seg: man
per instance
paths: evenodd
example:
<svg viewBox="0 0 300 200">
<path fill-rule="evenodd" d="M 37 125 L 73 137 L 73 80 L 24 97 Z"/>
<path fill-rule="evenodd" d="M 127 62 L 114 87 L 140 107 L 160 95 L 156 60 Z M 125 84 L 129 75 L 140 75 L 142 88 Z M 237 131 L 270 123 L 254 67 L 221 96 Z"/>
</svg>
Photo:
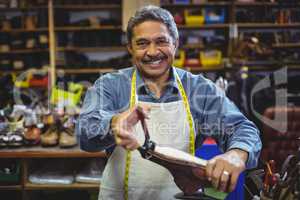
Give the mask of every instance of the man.
<svg viewBox="0 0 300 200">
<path fill-rule="evenodd" d="M 111 154 L 103 174 L 99 198 L 104 200 L 111 199 L 174 199 L 173 195 L 180 191 L 174 183 L 172 176 L 165 168 L 142 158 L 136 149 L 143 143 L 143 131 L 137 113 L 137 105 L 143 108 L 143 112 L 146 117 L 151 139 L 159 145 L 171 147 L 191 153 L 198 147 L 205 136 L 209 135 L 215 138 L 219 146 L 225 153 L 209 160 L 206 170 L 206 175 L 215 187 L 223 191 L 232 191 L 235 187 L 239 175 L 245 168 L 252 168 L 256 166 L 261 146 L 258 130 L 252 122 L 248 121 L 214 84 L 200 75 L 194 75 L 188 72 L 172 67 L 176 49 L 178 45 L 178 31 L 173 18 L 168 11 L 154 6 L 147 6 L 137 11 L 133 17 L 129 20 L 127 29 L 128 49 L 132 56 L 134 66 L 115 73 L 108 74 L 99 78 L 91 89 L 87 92 L 82 112 L 79 118 L 78 129 L 81 139 L 81 149 L 90 151 L 106 150 Z"/>
</svg>

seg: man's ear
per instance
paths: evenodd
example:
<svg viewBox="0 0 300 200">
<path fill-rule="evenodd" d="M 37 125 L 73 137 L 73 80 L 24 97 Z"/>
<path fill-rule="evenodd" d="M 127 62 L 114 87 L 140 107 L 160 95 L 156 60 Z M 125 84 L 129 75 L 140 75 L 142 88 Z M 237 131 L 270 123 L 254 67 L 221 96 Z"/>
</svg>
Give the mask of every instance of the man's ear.
<svg viewBox="0 0 300 200">
<path fill-rule="evenodd" d="M 132 55 L 133 53 L 132 45 L 129 43 L 127 45 L 127 49 L 130 54 Z"/>
</svg>

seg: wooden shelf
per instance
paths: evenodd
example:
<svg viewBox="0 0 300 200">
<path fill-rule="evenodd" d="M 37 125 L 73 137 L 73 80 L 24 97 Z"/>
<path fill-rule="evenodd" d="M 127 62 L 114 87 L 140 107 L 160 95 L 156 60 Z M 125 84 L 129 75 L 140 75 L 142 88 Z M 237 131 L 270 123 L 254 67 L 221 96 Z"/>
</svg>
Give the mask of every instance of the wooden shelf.
<svg viewBox="0 0 300 200">
<path fill-rule="evenodd" d="M 237 23 L 239 29 L 240 28 L 257 28 L 264 29 L 273 28 L 271 29 L 276 28 L 296 28 L 300 27 L 300 23 L 284 24 L 267 23 Z"/>
<path fill-rule="evenodd" d="M 184 4 L 164 4 L 160 5 L 164 8 L 169 9 L 175 9 L 190 8 L 201 7 L 218 6 L 222 7 L 231 5 L 231 2 L 225 1 L 223 2 L 205 2 L 197 4 L 192 3 Z"/>
<path fill-rule="evenodd" d="M 251 71 L 272 71 L 277 70 L 283 67 L 284 66 L 252 66 L 248 67 L 248 70 Z M 288 70 L 300 70 L 300 65 L 296 66 L 298 65 L 293 66 L 293 65 L 288 66 L 290 65 L 287 66 Z M 241 68 L 232 68 L 238 70 Z"/>
<path fill-rule="evenodd" d="M 13 148 L 9 148 L 1 149 L 0 152 L 0 157 L 3 158 L 67 158 L 79 158 L 98 157 L 104 157 L 107 155 L 103 152 L 99 152 L 93 153 L 85 152 L 79 149 L 79 147 L 64 149 L 57 147 L 45 147 L 38 146 L 34 147 L 27 147 Z"/>
<path fill-rule="evenodd" d="M 98 190 L 100 186 L 100 184 L 81 183 L 75 183 L 66 185 L 62 184 L 35 184 L 28 182 L 27 181 L 24 185 L 24 189 L 27 190 L 58 190 L 73 189 L 77 189 L 94 190 Z"/>
<path fill-rule="evenodd" d="M 180 29 L 222 29 L 229 28 L 229 24 L 225 24 L 227 23 L 223 24 L 205 24 L 197 26 L 180 25 L 178 25 L 176 26 Z"/>
<path fill-rule="evenodd" d="M 273 44 L 272 47 L 275 48 L 300 48 L 300 43 L 281 43 L 277 44 Z"/>
<path fill-rule="evenodd" d="M 6 52 L 2 51 L 0 51 L 0 54 L 27 54 L 34 53 L 47 52 L 49 51 L 48 47 L 47 49 L 24 49 L 14 50 L 10 50 Z"/>
<path fill-rule="evenodd" d="M 97 10 L 114 9 L 121 9 L 121 5 L 117 4 L 107 4 L 99 5 L 101 4 L 89 5 L 83 5 L 75 4 L 73 5 L 55 5 L 54 8 L 57 9 L 75 10 L 77 11 L 86 10 Z"/>
<path fill-rule="evenodd" d="M 222 66 L 214 66 L 210 68 L 204 68 L 200 66 L 201 67 L 187 67 L 189 66 L 182 68 L 187 70 L 188 71 L 189 71 L 193 73 L 206 72 L 224 71 L 222 70 L 226 69 Z"/>
<path fill-rule="evenodd" d="M 20 185 L 0 185 L 0 191 L 3 190 L 22 190 L 22 186 Z"/>
<path fill-rule="evenodd" d="M 74 74 L 91 74 L 104 73 L 113 72 L 117 70 L 111 67 L 89 67 L 85 66 L 87 67 L 73 68 L 75 67 L 57 68 L 57 69 L 56 73 L 59 74 L 59 73 Z M 0 74 L 7 73 L 22 73 L 26 71 L 27 70 L 0 70 Z M 0 154 L 1 156 L 1 151 L 6 149 L 0 149 Z M 35 69 L 38 70 L 42 70 L 40 69 Z"/>
<path fill-rule="evenodd" d="M 285 61 L 279 62 L 281 61 L 266 61 L 268 60 L 248 61 L 237 60 L 233 62 L 235 66 L 236 65 L 255 66 L 272 66 L 277 67 L 275 66 L 280 66 L 282 67 L 283 65 L 290 66 L 296 66 L 300 65 L 300 62 L 295 61 L 291 62 L 292 61 L 287 62 Z"/>
<path fill-rule="evenodd" d="M 30 30 L 32 29 L 28 30 L 29 29 L 16 29 L 4 30 L 0 29 L 0 32 L 12 33 L 16 33 L 31 32 L 44 32 L 48 31 L 48 28 L 38 28 L 34 29 Z"/>
<path fill-rule="evenodd" d="M 127 50 L 125 46 L 112 46 L 108 47 L 60 47 L 56 48 L 57 51 L 61 51 L 61 52 L 65 51 L 69 51 L 84 52 L 94 52 L 99 51 L 104 52 L 121 51 L 125 51 Z"/>
<path fill-rule="evenodd" d="M 54 30 L 57 31 L 84 31 L 101 30 L 121 30 L 121 26 L 105 25 L 97 27 L 80 27 L 72 26 L 74 27 L 69 26 L 68 28 L 68 26 L 64 27 L 55 27 Z"/>
<path fill-rule="evenodd" d="M 287 3 L 269 2 L 234 2 L 234 5 L 241 7 L 248 6 L 246 7 L 251 6 L 251 7 L 254 6 L 274 6 L 289 7 L 300 6 L 300 4 L 299 3 L 295 4 Z"/>
<path fill-rule="evenodd" d="M 82 67 L 80 69 L 76 69 L 69 67 L 71 68 L 67 68 L 63 69 L 61 68 L 57 69 L 57 73 L 75 74 L 84 74 L 101 73 L 107 73 L 111 72 L 116 71 L 116 69 L 110 68 L 106 68 L 102 67 L 98 68 Z"/>
<path fill-rule="evenodd" d="M 22 12 L 33 11 L 37 11 L 41 9 L 48 9 L 48 7 L 46 6 L 35 6 L 35 7 L 19 8 L 0 8 L 0 11 L 1 13 L 6 12 Z"/>
<path fill-rule="evenodd" d="M 203 44 L 186 44 L 179 47 L 181 49 L 204 49 L 205 47 L 205 45 Z"/>
<path fill-rule="evenodd" d="M 34 67 L 32 68 L 25 69 L 21 70 L 23 69 L 19 70 L 0 70 L 0 74 L 3 73 L 22 73 L 27 71 L 27 72 L 29 71 L 36 72 L 40 73 L 38 72 L 46 73 L 46 70 L 43 68 L 41 67 L 37 68 L 39 67 Z M 0 151 L 1 153 L 1 148 Z"/>
</svg>

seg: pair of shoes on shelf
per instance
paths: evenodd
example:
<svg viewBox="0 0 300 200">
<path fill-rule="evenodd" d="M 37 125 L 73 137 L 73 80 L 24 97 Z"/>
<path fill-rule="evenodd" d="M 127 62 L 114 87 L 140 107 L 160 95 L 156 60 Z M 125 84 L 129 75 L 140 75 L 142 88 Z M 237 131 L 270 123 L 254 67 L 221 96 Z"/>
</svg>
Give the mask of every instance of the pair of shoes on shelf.
<svg viewBox="0 0 300 200">
<path fill-rule="evenodd" d="M 56 125 L 54 124 L 48 128 L 48 129 L 41 137 L 41 142 L 42 146 L 54 146 L 58 144 L 62 148 L 68 148 L 77 145 L 77 139 L 73 129 L 67 128 L 65 128 L 60 131 Z"/>
<path fill-rule="evenodd" d="M 7 145 L 6 140 L 7 142 L 7 134 L 9 131 L 9 127 L 8 123 L 4 122 L 1 122 L 0 125 L 0 148 L 2 147 L 6 147 Z"/>
<path fill-rule="evenodd" d="M 30 146 L 39 144 L 41 139 L 41 129 L 35 126 L 35 125 L 31 125 L 33 126 L 26 127 L 24 133 L 24 142 L 26 145 L 30 145 Z"/>
<path fill-rule="evenodd" d="M 0 146 L 3 147 L 19 147 L 23 145 L 24 137 L 24 130 L 22 129 L 17 129 L 17 130 L 9 132 L 8 132 L 5 134 L 1 134 L 0 137 Z"/>
<path fill-rule="evenodd" d="M 24 129 L 23 125 L 24 121 L 24 117 L 22 115 L 21 117 L 17 117 L 13 119 L 10 119 L 9 123 L 8 121 L 8 128 L 6 133 L 4 137 L 2 137 L 2 141 L 9 147 L 19 147 L 23 145 L 24 143 Z"/>
<path fill-rule="evenodd" d="M 54 125 L 56 124 L 52 124 L 52 126 L 51 124 L 45 133 L 41 135 L 41 142 L 42 146 L 54 146 L 58 144 L 58 130 L 56 126 Z"/>
<path fill-rule="evenodd" d="M 72 147 L 77 145 L 77 140 L 76 136 L 74 132 L 74 129 L 68 128 L 66 128 L 61 131 L 63 132 L 60 132 L 59 145 L 62 148 L 67 148 Z"/>
</svg>

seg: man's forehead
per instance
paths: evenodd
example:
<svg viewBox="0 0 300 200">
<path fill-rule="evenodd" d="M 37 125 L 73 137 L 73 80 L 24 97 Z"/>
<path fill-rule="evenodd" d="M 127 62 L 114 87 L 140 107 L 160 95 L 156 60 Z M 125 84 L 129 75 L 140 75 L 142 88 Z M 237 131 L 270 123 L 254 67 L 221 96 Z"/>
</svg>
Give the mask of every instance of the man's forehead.
<svg viewBox="0 0 300 200">
<path fill-rule="evenodd" d="M 164 23 L 157 21 L 146 21 L 139 24 L 133 28 L 133 38 L 136 40 L 143 38 L 141 39 L 152 39 L 163 38 L 167 38 L 171 37 L 171 36 L 167 27 Z"/>
<path fill-rule="evenodd" d="M 169 40 L 172 38 L 167 34 L 159 34 L 154 36 L 138 35 L 133 37 L 133 38 L 135 41 L 142 40 L 151 40 L 164 39 Z"/>
</svg>

